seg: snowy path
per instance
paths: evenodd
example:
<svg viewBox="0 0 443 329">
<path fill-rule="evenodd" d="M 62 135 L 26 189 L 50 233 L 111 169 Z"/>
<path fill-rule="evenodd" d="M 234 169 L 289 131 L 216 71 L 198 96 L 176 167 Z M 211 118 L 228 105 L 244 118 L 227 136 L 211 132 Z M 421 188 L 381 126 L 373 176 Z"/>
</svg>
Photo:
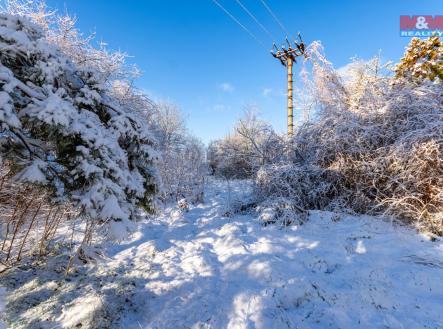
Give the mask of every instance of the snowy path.
<svg viewBox="0 0 443 329">
<path fill-rule="evenodd" d="M 143 227 L 133 240 L 115 249 L 109 266 L 135 281 L 136 291 L 132 302 L 143 306 L 138 313 L 126 316 L 121 328 L 179 329 L 184 328 L 438 328 L 443 327 L 443 242 L 431 242 L 409 230 L 397 227 L 373 218 L 340 217 L 331 213 L 313 212 L 307 224 L 297 228 L 262 227 L 250 216 L 239 215 L 229 218 L 222 217 L 226 196 L 214 189 L 208 193 L 206 204 L 192 208 L 184 216 L 174 211 Z"/>
</svg>

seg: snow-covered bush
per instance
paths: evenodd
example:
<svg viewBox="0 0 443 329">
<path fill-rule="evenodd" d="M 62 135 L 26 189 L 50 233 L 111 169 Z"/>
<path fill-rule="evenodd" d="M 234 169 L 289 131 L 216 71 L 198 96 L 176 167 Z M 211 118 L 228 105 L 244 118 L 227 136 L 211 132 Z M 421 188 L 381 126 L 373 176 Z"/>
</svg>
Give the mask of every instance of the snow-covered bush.
<svg viewBox="0 0 443 329">
<path fill-rule="evenodd" d="M 31 184 L 40 188 L 50 197 L 52 203 L 68 204 L 77 208 L 82 216 L 100 223 L 120 221 L 124 222 L 135 218 L 140 207 L 152 211 L 157 183 L 157 175 L 153 163 L 157 156 L 153 147 L 155 139 L 139 116 L 146 108 L 134 107 L 135 99 L 144 100 L 135 92 L 130 100 L 116 97 L 115 78 L 124 78 L 120 63 L 115 65 L 119 68 L 112 67 L 112 56 L 103 51 L 95 53 L 94 63 L 100 61 L 100 65 L 92 65 L 92 59 L 80 64 L 81 59 L 76 57 L 85 46 L 81 43 L 75 52 L 60 46 L 63 41 L 51 42 L 56 33 L 35 17 L 29 13 L 26 17 L 2 12 L 0 16 L 0 123 L 0 152 L 2 164 L 2 174 L 8 183 L 21 184 Z M 22 215 L 13 214 L 15 228 L 19 228 Z M 65 46 L 75 41 L 65 41 Z M 22 210 L 27 214 L 28 208 Z"/>
<path fill-rule="evenodd" d="M 433 76 L 412 79 L 407 75 L 385 75 L 377 57 L 369 62 L 355 61 L 343 70 L 337 72 L 319 51 L 319 44 L 314 44 L 310 51 L 312 70 L 306 84 L 311 96 L 316 102 L 315 120 L 303 124 L 297 131 L 292 143 L 291 159 L 285 165 L 264 166 L 257 175 L 258 194 L 263 198 L 276 197 L 289 197 L 296 206 L 306 209 L 327 209 L 348 208 L 361 213 L 387 214 L 416 224 L 437 234 L 443 234 L 443 90 L 441 82 Z M 413 41 L 406 53 L 411 53 L 416 46 Z M 426 56 L 420 59 L 424 64 L 428 60 Z"/>
<path fill-rule="evenodd" d="M 302 225 L 306 221 L 307 217 L 307 212 L 300 208 L 295 204 L 291 198 L 279 197 L 272 197 L 259 204 L 256 208 L 256 210 L 259 214 L 259 220 L 264 226 L 277 223 L 286 226 L 295 224 Z"/>
<path fill-rule="evenodd" d="M 422 39 L 416 38 L 412 39 L 410 46 L 407 49 L 404 56 L 397 65 L 395 69 L 397 77 L 412 79 L 419 81 L 425 79 L 433 80 L 438 79 L 443 80 L 443 43 L 438 36 L 434 36 L 427 39 Z"/>
<path fill-rule="evenodd" d="M 337 188 L 338 182 L 343 178 L 334 170 L 322 168 L 320 166 L 306 165 L 295 165 L 291 163 L 284 164 L 276 164 L 262 167 L 258 172 L 256 176 L 256 181 L 257 187 L 263 198 L 291 199 L 295 206 L 301 211 L 309 209 L 321 209 L 327 207 L 332 199 L 336 198 L 340 194 Z"/>
<path fill-rule="evenodd" d="M 260 119 L 254 108 L 247 108 L 243 116 L 235 125 L 233 133 L 220 140 L 215 141 L 210 144 L 208 151 L 208 158 L 209 164 L 215 174 L 230 179 L 240 179 L 253 177 L 259 168 L 264 165 L 274 163 L 281 160 L 285 151 L 285 147 L 284 138 L 275 133 L 270 124 Z"/>
<path fill-rule="evenodd" d="M 157 146 L 160 156 L 159 160 L 157 164 L 162 183 L 162 197 L 165 202 L 173 200 L 177 201 L 184 198 L 193 203 L 203 201 L 204 186 L 207 169 L 205 158 L 205 149 L 203 143 L 198 139 L 188 133 L 183 116 L 179 109 L 176 105 L 166 102 L 160 102 L 155 105 L 150 122 L 158 143 Z"/>
</svg>

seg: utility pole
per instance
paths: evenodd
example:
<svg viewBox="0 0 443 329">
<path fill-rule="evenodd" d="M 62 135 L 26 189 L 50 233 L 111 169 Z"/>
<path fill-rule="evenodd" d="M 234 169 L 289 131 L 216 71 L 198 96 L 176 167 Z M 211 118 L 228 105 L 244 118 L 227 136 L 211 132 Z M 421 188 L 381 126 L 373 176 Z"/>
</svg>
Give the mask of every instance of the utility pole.
<svg viewBox="0 0 443 329">
<path fill-rule="evenodd" d="M 272 56 L 280 61 L 283 66 L 287 67 L 287 80 L 288 84 L 287 91 L 287 133 L 289 137 L 293 137 L 293 70 L 293 65 L 296 61 L 296 57 L 302 56 L 306 57 L 304 44 L 299 32 L 298 37 L 299 41 L 294 41 L 295 46 L 294 48 L 286 37 L 286 41 L 288 48 L 283 45 L 279 50 L 274 42 L 271 52 Z"/>
</svg>

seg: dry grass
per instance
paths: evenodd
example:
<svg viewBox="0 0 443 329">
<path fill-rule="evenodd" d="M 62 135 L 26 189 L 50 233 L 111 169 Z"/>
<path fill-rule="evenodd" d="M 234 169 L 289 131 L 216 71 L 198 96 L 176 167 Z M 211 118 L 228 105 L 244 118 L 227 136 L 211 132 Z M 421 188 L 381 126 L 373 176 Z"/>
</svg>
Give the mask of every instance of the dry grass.
<svg viewBox="0 0 443 329">
<path fill-rule="evenodd" d="M 0 172 L 0 262 L 7 267 L 18 264 L 27 256 L 31 256 L 40 258 L 44 258 L 53 251 L 54 245 L 52 244 L 61 225 L 65 226 L 78 214 L 73 208 L 66 204 L 54 201 L 48 192 L 44 188 L 29 184 L 21 183 L 17 183 L 11 173 L 7 164 L 3 163 Z M 71 241 L 64 241 L 69 244 Z"/>
</svg>

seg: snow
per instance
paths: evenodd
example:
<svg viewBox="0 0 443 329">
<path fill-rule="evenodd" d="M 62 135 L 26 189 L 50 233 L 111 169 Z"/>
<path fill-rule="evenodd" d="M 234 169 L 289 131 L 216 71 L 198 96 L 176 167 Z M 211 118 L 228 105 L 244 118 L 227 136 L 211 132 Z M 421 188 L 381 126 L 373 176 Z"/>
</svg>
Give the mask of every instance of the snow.
<svg viewBox="0 0 443 329">
<path fill-rule="evenodd" d="M 192 208 L 178 217 L 175 209 L 169 211 L 176 218 L 172 221 L 167 211 L 163 217 L 142 226 L 140 233 L 124 247 L 119 246 L 108 266 L 118 269 L 129 263 L 134 264 L 127 274 L 145 282 L 143 293 L 148 299 L 147 306 L 134 317 L 127 317 L 123 326 L 127 328 L 174 328 L 352 328 L 424 328 L 443 327 L 441 307 L 443 300 L 443 261 L 442 242 L 433 242 L 409 229 L 373 217 L 356 217 L 313 210 L 306 225 L 283 228 L 275 226 L 262 227 L 251 215 L 239 214 L 229 218 L 222 217 L 227 197 L 225 193 L 219 193 L 220 184 L 210 191 L 206 203 Z M 240 184 L 236 185 L 237 193 L 245 188 Z"/>
<path fill-rule="evenodd" d="M 100 216 L 100 217 L 104 219 L 117 218 L 122 218 L 125 220 L 127 220 L 129 216 L 122 210 L 118 202 L 118 200 L 114 195 L 110 195 L 104 202 L 104 205 L 101 211 Z"/>
<path fill-rule="evenodd" d="M 64 328 L 74 328 L 77 324 L 82 322 L 87 321 L 93 311 L 99 307 L 101 303 L 100 297 L 96 295 L 92 295 L 90 296 L 80 297 L 74 300 L 71 307 L 64 310 L 61 315 L 57 320 L 61 322 Z"/>
<path fill-rule="evenodd" d="M 2 315 L 5 311 L 5 307 L 6 303 L 5 301 L 6 297 L 6 289 L 0 286 L 0 329 L 6 329 L 6 325 L 3 323 L 2 319 Z"/>
<path fill-rule="evenodd" d="M 260 225 L 256 213 L 236 213 L 229 217 L 224 217 L 231 204 L 247 198 L 250 185 L 243 180 L 227 185 L 221 182 L 211 182 L 207 187 L 205 203 L 196 205 L 189 204 L 189 210 L 181 211 L 176 207 L 166 208 L 161 215 L 141 223 L 131 238 L 117 244 L 107 244 L 106 255 L 86 269 L 79 268 L 66 282 L 62 273 L 22 271 L 28 276 L 8 298 L 16 313 L 9 313 L 7 319 L 12 321 L 16 328 L 56 327 L 61 328 L 87 327 L 165 329 L 198 328 L 214 329 L 327 328 L 443 328 L 441 307 L 443 300 L 443 240 L 432 241 L 410 229 L 379 218 L 364 216 L 359 217 L 323 211 L 311 211 L 308 220 L 301 226 Z M 55 260 L 40 271 L 50 271 L 63 265 Z M 9 283 L 19 281 L 17 272 L 4 280 Z"/>
<path fill-rule="evenodd" d="M 20 173 L 15 176 L 15 178 L 23 182 L 28 182 L 42 184 L 46 184 L 47 180 L 45 175 L 42 171 L 42 170 L 46 170 L 47 166 L 47 163 L 39 159 L 36 159 L 32 161 L 31 165 L 23 169 Z"/>
<path fill-rule="evenodd" d="M 21 127 L 21 123 L 18 119 L 14 113 L 12 106 L 12 102 L 11 99 L 7 93 L 3 91 L 0 91 L 0 108 L 2 109 L 0 112 L 0 122 L 4 122 L 14 128 L 19 128 Z M 0 75 L 0 79 L 2 79 L 1 77 Z"/>
</svg>

